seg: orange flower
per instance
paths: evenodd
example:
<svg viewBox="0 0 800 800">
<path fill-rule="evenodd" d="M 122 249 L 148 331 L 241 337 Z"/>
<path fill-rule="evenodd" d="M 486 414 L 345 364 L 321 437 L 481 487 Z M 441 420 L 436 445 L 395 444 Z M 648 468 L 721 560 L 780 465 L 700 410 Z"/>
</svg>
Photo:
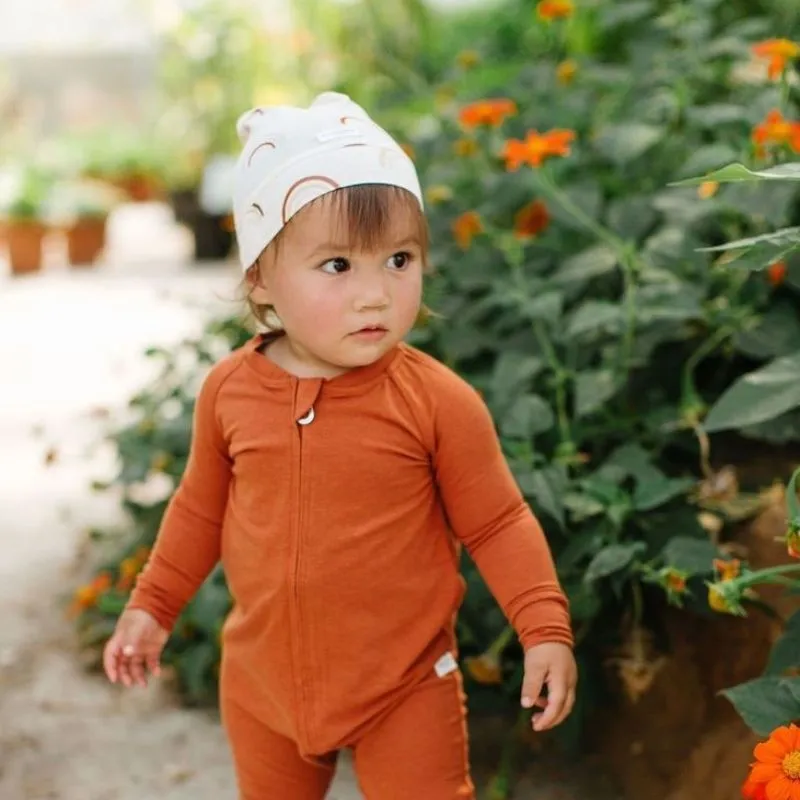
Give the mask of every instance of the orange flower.
<svg viewBox="0 0 800 800">
<path fill-rule="evenodd" d="M 708 596 L 708 605 L 713 610 L 720 613 L 731 613 L 731 607 L 727 600 L 719 590 L 713 585 L 709 587 Z"/>
<path fill-rule="evenodd" d="M 800 559 L 800 531 L 791 528 L 786 535 L 786 543 L 788 555 L 793 558 Z"/>
<path fill-rule="evenodd" d="M 687 584 L 686 576 L 675 570 L 669 570 L 666 574 L 664 579 L 667 590 L 675 593 L 676 594 L 683 594 L 686 592 Z"/>
<path fill-rule="evenodd" d="M 800 56 L 800 45 L 784 38 L 774 38 L 757 43 L 752 46 L 752 52 L 758 58 L 768 60 L 768 75 L 770 79 L 776 79 L 785 71 L 788 62 Z"/>
<path fill-rule="evenodd" d="M 75 592 L 71 609 L 73 613 L 78 613 L 95 605 L 99 597 L 107 591 L 112 586 L 112 581 L 110 573 L 106 572 L 102 572 L 90 583 L 78 588 Z"/>
<path fill-rule="evenodd" d="M 536 13 L 540 20 L 546 21 L 550 21 L 561 18 L 566 18 L 572 15 L 574 11 L 574 3 L 570 0 L 541 0 L 537 5 Z"/>
<path fill-rule="evenodd" d="M 755 127 L 752 134 L 752 139 L 759 155 L 763 154 L 764 146 L 768 144 L 777 145 L 787 145 L 795 152 L 800 153 L 800 123 L 786 120 L 778 109 L 773 109 L 767 115 L 764 121 Z"/>
<path fill-rule="evenodd" d="M 757 745 L 754 750 L 756 761 L 753 766 L 749 778 L 750 783 L 764 785 L 766 797 L 770 800 L 800 800 L 800 728 L 793 724 L 777 728 L 773 731 L 768 740 Z"/>
<path fill-rule="evenodd" d="M 572 130 L 555 129 L 541 135 L 536 131 L 529 131 L 525 140 L 510 139 L 506 142 L 503 154 L 506 161 L 506 168 L 510 171 L 516 171 L 523 163 L 533 167 L 539 167 L 546 158 L 556 156 L 562 157 L 570 155 L 570 145 L 576 136 Z"/>
<path fill-rule="evenodd" d="M 515 102 L 506 98 L 480 100 L 462 107 L 459 115 L 459 119 L 463 127 L 470 129 L 483 125 L 497 127 L 502 124 L 506 117 L 511 116 L 517 113 L 517 106 Z"/>
<path fill-rule="evenodd" d="M 698 196 L 702 199 L 708 199 L 716 195 L 719 188 L 719 183 L 715 181 L 704 181 L 698 188 Z"/>
<path fill-rule="evenodd" d="M 495 655 L 488 653 L 482 655 L 465 659 L 465 666 L 469 674 L 477 683 L 485 685 L 496 685 L 502 683 L 502 672 L 499 658 Z"/>
<path fill-rule="evenodd" d="M 767 269 L 767 277 L 770 284 L 777 287 L 783 283 L 786 277 L 787 271 L 787 265 L 782 259 L 771 264 Z"/>
<path fill-rule="evenodd" d="M 462 214 L 453 222 L 452 229 L 454 237 L 461 248 L 467 250 L 471 244 L 473 237 L 483 231 L 482 223 L 479 214 L 475 211 L 467 211 Z"/>
<path fill-rule="evenodd" d="M 741 562 L 737 559 L 724 560 L 720 559 L 714 559 L 713 564 L 714 568 L 717 572 L 721 581 L 732 580 L 739 576 L 741 569 Z"/>
<path fill-rule="evenodd" d="M 550 217 L 546 204 L 540 200 L 534 200 L 518 211 L 515 217 L 515 222 L 514 231 L 517 238 L 522 239 L 534 237 L 543 231 L 548 227 L 550 221 Z"/>
<path fill-rule="evenodd" d="M 749 776 L 741 788 L 741 797 L 745 800 L 767 800 L 766 789 L 764 783 L 755 783 Z"/>
<path fill-rule="evenodd" d="M 400 147 L 412 160 L 415 159 L 415 151 L 412 145 L 405 143 L 401 143 Z"/>
<path fill-rule="evenodd" d="M 578 70 L 578 65 L 574 60 L 568 59 L 558 64 L 556 71 L 556 76 L 559 83 L 563 85 L 567 85 L 572 82 Z"/>
</svg>

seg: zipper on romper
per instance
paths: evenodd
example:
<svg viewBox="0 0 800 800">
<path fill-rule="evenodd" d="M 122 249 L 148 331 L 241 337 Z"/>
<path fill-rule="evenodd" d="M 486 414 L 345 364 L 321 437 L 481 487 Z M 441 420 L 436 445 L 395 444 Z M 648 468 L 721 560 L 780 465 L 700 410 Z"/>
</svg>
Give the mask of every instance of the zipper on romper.
<svg viewBox="0 0 800 800">
<path fill-rule="evenodd" d="M 316 413 L 314 405 L 321 387 L 321 381 L 305 381 L 298 381 L 295 404 L 296 443 L 297 447 L 295 491 L 296 515 L 295 545 L 293 569 L 293 603 L 295 610 L 296 629 L 295 634 L 295 652 L 297 662 L 295 672 L 297 683 L 295 688 L 298 699 L 298 721 L 300 728 L 300 738 L 304 745 L 309 746 L 309 728 L 308 695 L 304 667 L 304 623 L 302 607 L 301 579 L 303 550 L 304 517 L 303 512 L 305 499 L 303 470 L 305 466 L 304 449 L 305 429 L 315 421 Z M 308 409 L 302 413 L 303 408 Z"/>
</svg>

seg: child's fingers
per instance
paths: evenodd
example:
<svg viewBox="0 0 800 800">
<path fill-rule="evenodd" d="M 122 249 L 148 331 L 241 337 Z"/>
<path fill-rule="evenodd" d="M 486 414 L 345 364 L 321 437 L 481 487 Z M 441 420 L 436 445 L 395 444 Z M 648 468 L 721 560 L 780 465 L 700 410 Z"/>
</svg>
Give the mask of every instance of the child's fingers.
<svg viewBox="0 0 800 800">
<path fill-rule="evenodd" d="M 547 703 L 543 712 L 534 715 L 533 720 L 533 724 L 534 730 L 539 731 L 546 730 L 554 725 L 561 717 L 568 698 L 568 692 L 565 679 L 563 677 L 552 677 L 548 687 L 548 692 Z"/>
<path fill-rule="evenodd" d="M 118 663 L 118 659 L 120 646 L 116 636 L 112 636 L 112 638 L 107 642 L 103 652 L 103 665 L 105 673 L 112 683 L 116 683 L 119 678 Z"/>
<path fill-rule="evenodd" d="M 127 671 L 133 683 L 142 686 L 146 686 L 145 660 L 145 656 L 140 648 L 130 645 L 126 648 L 122 650 L 127 659 Z"/>
<path fill-rule="evenodd" d="M 159 676 L 161 672 L 160 659 L 160 654 L 157 652 L 148 654 L 146 658 L 146 662 L 147 666 L 153 675 Z"/>
<path fill-rule="evenodd" d="M 521 703 L 524 708 L 531 708 L 539 702 L 541 697 L 548 669 L 547 665 L 543 664 L 529 665 L 525 671 L 521 696 Z"/>
</svg>

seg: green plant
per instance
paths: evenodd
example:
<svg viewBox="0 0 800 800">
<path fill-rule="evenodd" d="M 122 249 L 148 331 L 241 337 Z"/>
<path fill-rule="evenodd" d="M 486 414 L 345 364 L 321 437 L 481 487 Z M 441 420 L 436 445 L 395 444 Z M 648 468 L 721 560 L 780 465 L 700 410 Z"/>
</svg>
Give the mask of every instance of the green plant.
<svg viewBox="0 0 800 800">
<path fill-rule="evenodd" d="M 159 114 L 155 126 L 155 137 L 164 153 L 164 174 L 170 186 L 180 188 L 197 186 L 206 160 L 211 156 L 236 152 L 238 145 L 235 123 L 241 113 L 258 102 L 259 93 L 275 79 L 272 62 L 275 43 L 270 39 L 266 19 L 247 3 L 218 0 L 201 0 L 182 12 L 177 21 L 162 32 L 159 54 Z"/>
<path fill-rule="evenodd" d="M 0 200 L 0 213 L 5 219 L 15 222 L 33 222 L 42 220 L 44 210 L 51 188 L 51 180 L 50 176 L 36 169 L 29 167 L 23 167 L 14 172 L 3 196 Z"/>
</svg>

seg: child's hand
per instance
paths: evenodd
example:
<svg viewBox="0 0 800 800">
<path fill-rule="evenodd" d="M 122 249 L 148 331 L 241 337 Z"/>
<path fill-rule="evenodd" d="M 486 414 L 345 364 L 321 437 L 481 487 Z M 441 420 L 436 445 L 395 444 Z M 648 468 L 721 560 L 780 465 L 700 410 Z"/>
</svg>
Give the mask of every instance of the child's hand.
<svg viewBox="0 0 800 800">
<path fill-rule="evenodd" d="M 127 688 L 134 684 L 143 686 L 147 684 L 146 672 L 147 668 L 156 676 L 160 674 L 160 654 L 170 634 L 147 612 L 140 609 L 128 609 L 122 613 L 117 623 L 115 631 L 105 647 L 103 657 L 104 669 L 110 681 L 116 683 L 119 679 Z"/>
<path fill-rule="evenodd" d="M 525 663 L 521 702 L 523 707 L 528 708 L 535 706 L 543 708 L 540 712 L 534 713 L 532 721 L 533 729 L 537 731 L 543 731 L 558 725 L 568 716 L 574 704 L 577 679 L 577 668 L 571 648 L 561 643 L 542 643 L 527 650 L 525 654 Z M 542 694 L 546 685 L 547 695 Z"/>
</svg>

